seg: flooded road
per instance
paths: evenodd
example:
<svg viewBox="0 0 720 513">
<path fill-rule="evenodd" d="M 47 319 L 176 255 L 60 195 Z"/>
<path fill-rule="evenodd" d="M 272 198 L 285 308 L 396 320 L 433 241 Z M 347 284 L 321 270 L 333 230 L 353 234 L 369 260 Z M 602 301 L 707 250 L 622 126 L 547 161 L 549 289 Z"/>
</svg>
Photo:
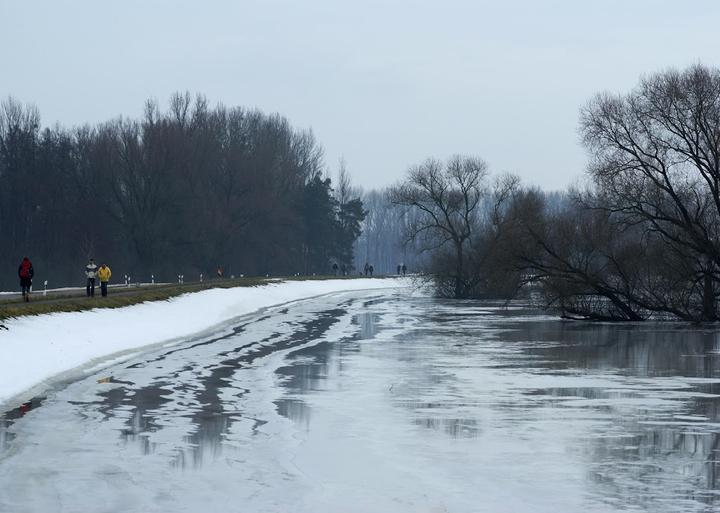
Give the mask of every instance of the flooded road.
<svg viewBox="0 0 720 513">
<path fill-rule="evenodd" d="M 429 299 L 400 290 L 333 295 L 277 308 L 242 321 L 220 334 L 154 350 L 60 387 L 19 411 L 8 412 L 0 421 L 0 512 L 7 512 L 381 512 L 601 512 L 610 511 L 701 512 L 720 511 L 720 332 L 665 324 L 590 325 L 559 320 L 519 307 Z"/>
</svg>

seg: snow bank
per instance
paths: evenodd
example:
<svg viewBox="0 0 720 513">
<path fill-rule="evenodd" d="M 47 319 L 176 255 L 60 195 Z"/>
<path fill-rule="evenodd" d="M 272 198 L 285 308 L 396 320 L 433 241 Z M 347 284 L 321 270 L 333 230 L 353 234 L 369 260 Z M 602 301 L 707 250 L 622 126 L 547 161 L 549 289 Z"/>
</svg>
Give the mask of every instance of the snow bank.
<svg viewBox="0 0 720 513">
<path fill-rule="evenodd" d="M 102 357 L 201 333 L 239 316 L 251 313 L 266 307 L 335 292 L 396 287 L 404 285 L 406 281 L 398 279 L 355 279 L 351 280 L 315 280 L 282 282 L 256 287 L 242 287 L 226 289 L 212 289 L 183 295 L 166 301 L 150 302 L 117 309 L 97 309 L 83 312 L 61 313 L 24 317 L 4 322 L 8 329 L 0 332 L 0 404 L 48 379 Z"/>
</svg>

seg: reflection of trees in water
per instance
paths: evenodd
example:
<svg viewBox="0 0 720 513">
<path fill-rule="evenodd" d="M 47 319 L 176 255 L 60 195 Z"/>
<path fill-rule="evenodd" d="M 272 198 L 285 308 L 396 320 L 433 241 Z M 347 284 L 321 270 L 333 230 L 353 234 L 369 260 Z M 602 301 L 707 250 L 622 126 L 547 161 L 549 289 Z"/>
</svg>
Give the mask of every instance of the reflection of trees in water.
<svg viewBox="0 0 720 513">
<path fill-rule="evenodd" d="M 669 399 L 666 403 L 643 406 L 646 396 L 643 390 L 608 390 L 601 388 L 552 388 L 530 391 L 531 395 L 559 398 L 553 405 L 558 408 L 584 408 L 603 413 L 612 425 L 603 425 L 601 432 L 591 434 L 583 448 L 589 464 L 588 477 L 598 486 L 609 490 L 601 495 L 611 497 L 623 497 L 647 508 L 656 498 L 644 491 L 671 486 L 674 494 L 685 499 L 693 499 L 714 505 L 718 499 L 714 492 L 720 488 L 718 477 L 720 470 L 720 404 L 716 397 L 698 397 L 686 399 Z M 586 401 L 581 405 L 573 405 L 573 398 L 597 401 L 598 406 Z M 622 399 L 638 399 L 638 404 L 623 405 Z M 720 392 L 718 384 L 708 387 L 708 393 Z M 662 390 L 653 389 L 651 395 L 660 397 Z M 543 402 L 536 402 L 537 407 L 543 406 Z"/>
<path fill-rule="evenodd" d="M 489 313 L 482 305 L 466 309 L 467 302 L 456 302 L 448 309 L 445 302 L 421 308 L 424 321 L 390 349 L 402 369 L 389 391 L 395 406 L 408 410 L 413 424 L 454 437 L 481 436 L 480 404 L 473 402 L 473 384 L 459 381 L 454 366 L 508 368 L 499 372 L 513 372 L 512 368 L 535 374 L 554 376 L 603 377 L 618 385 L 578 388 L 547 388 L 522 391 L 522 377 L 515 378 L 523 396 L 512 394 L 495 396 L 484 405 L 497 410 L 510 422 L 533 422 L 532 408 L 569 408 L 568 423 L 576 415 L 604 419 L 597 433 L 578 445 L 587 458 L 588 477 L 596 486 L 607 489 L 601 496 L 618 498 L 646 509 L 649 505 L 664 509 L 653 494 L 698 501 L 715 507 L 720 455 L 720 426 L 720 403 L 717 398 L 700 394 L 720 394 L 719 383 L 695 382 L 688 378 L 720 378 L 720 337 L 716 330 L 695 329 L 668 323 L 618 324 L 592 324 L 543 319 L 515 321 L 513 311 Z M 668 422 L 686 422 L 680 426 Z"/>
<path fill-rule="evenodd" d="M 637 376 L 652 376 L 675 375 L 705 377 L 720 377 L 720 332 L 713 330 L 698 330 L 661 323 L 623 324 L 592 324 L 562 321 L 520 322 L 512 325 L 513 330 L 504 332 L 499 335 L 504 342 L 527 342 L 525 349 L 535 355 L 544 357 L 554 362 L 549 368 L 606 369 L 611 368 L 628 371 Z M 508 328 L 508 323 L 499 323 L 497 327 Z"/>
<path fill-rule="evenodd" d="M 720 383 L 688 382 L 686 378 L 720 378 L 719 334 L 713 330 L 698 330 L 664 324 L 620 325 L 592 325 L 562 322 L 529 323 L 517 324 L 517 330 L 502 334 L 503 340 L 522 343 L 528 341 L 539 343 L 525 346 L 526 351 L 541 358 L 540 367 L 549 370 L 616 370 L 627 376 L 643 378 L 652 377 L 661 381 L 631 383 L 632 390 L 623 386 L 613 390 L 601 388 L 554 388 L 532 391 L 528 393 L 561 398 L 578 397 L 600 401 L 598 407 L 588 403 L 582 406 L 599 411 L 606 410 L 616 429 L 606 436 L 599 435 L 587 446 L 591 469 L 590 478 L 599 486 L 615 489 L 607 496 L 634 498 L 645 507 L 655 499 L 642 491 L 670 485 L 677 496 L 714 505 L 718 499 L 714 493 L 720 486 L 718 475 L 720 470 L 720 400 L 712 395 L 720 395 Z M 648 395 L 671 403 L 642 406 Z M 711 395 L 668 396 L 669 391 L 707 394 Z M 640 399 L 638 404 L 623 407 L 621 399 Z M 557 401 L 556 407 L 572 407 L 572 401 Z"/>
<path fill-rule="evenodd" d="M 378 328 L 379 314 L 372 312 L 365 312 L 355 316 L 354 321 L 360 326 L 360 330 L 355 339 L 364 340 L 368 340 L 373 338 L 378 333 Z M 369 302 L 362 306 L 369 306 Z"/>
<path fill-rule="evenodd" d="M 717 461 L 720 439 L 717 427 L 707 426 L 700 422 L 688 422 L 684 425 L 665 424 L 647 425 L 626 419 L 622 423 L 627 433 L 635 433 L 629 436 L 595 438 L 588 446 L 588 455 L 591 461 L 589 477 L 601 487 L 614 489 L 610 496 L 622 496 L 646 506 L 651 505 L 656 498 L 643 494 L 643 490 L 659 487 L 670 491 L 677 497 L 712 504 L 717 504 L 718 477 L 719 465 Z M 703 414 L 694 409 L 690 414 Z M 712 418 L 717 418 L 717 410 Z"/>
<path fill-rule="evenodd" d="M 419 417 L 414 419 L 414 423 L 419 426 L 437 431 L 441 431 L 453 438 L 477 438 L 480 432 L 477 420 L 473 419 L 457 418 L 420 417 Z"/>
<path fill-rule="evenodd" d="M 391 385 L 389 392 L 392 396 L 393 405 L 408 411 L 412 420 L 415 425 L 441 432 L 454 438 L 477 438 L 481 431 L 480 424 L 476 417 L 477 405 L 468 400 L 467 396 L 458 385 L 456 379 L 451 373 L 442 371 L 429 365 L 415 365 L 404 372 L 401 380 Z"/>
<path fill-rule="evenodd" d="M 412 422 L 418 426 L 443 433 L 453 438 L 477 438 L 481 431 L 480 424 L 476 417 L 477 405 L 469 397 L 469 393 L 464 384 L 459 381 L 452 368 L 448 368 L 448 363 L 454 362 L 457 355 L 454 348 L 439 342 L 446 333 L 440 335 L 429 328 L 413 329 L 412 344 L 401 343 L 394 357 L 402 367 L 396 381 L 391 384 L 388 391 L 395 406 L 408 411 Z"/>
<path fill-rule="evenodd" d="M 517 368 L 532 374 L 608 378 L 619 385 L 577 388 L 546 388 L 523 391 L 527 401 L 517 398 L 510 401 L 495 399 L 489 407 L 502 411 L 508 420 L 523 422 L 532 408 L 553 408 L 591 412 L 610 422 L 579 447 L 587 455 L 589 480 L 605 490 L 603 497 L 620 497 L 638 506 L 662 509 L 661 498 L 651 495 L 664 489 L 664 498 L 695 500 L 712 507 L 720 501 L 717 491 L 720 487 L 720 400 L 720 384 L 696 381 L 691 378 L 720 378 L 720 331 L 667 323 L 617 324 L 592 324 L 543 319 L 515 321 L 512 313 L 492 315 L 471 309 L 464 313 L 461 301 L 456 312 L 437 307 L 427 316 L 433 320 L 417 336 L 433 340 L 446 354 L 448 339 L 467 351 L 470 364 L 505 369 Z M 436 382 L 444 374 L 426 361 L 428 342 L 416 342 L 401 358 L 412 364 L 407 373 L 416 376 L 418 384 Z M 440 430 L 445 424 L 452 425 L 449 409 L 453 404 L 452 377 L 446 376 L 442 389 L 448 399 L 433 406 L 439 413 L 447 409 L 447 419 L 440 414 L 416 417 L 416 424 Z M 500 348 L 489 363 L 473 352 L 473 347 L 488 348 L 488 341 Z M 405 406 L 419 412 L 423 408 L 419 402 L 405 401 Z M 434 325 L 441 327 L 433 334 Z"/>
<path fill-rule="evenodd" d="M 720 401 L 714 395 L 720 394 L 720 383 L 689 383 L 685 378 L 716 378 L 720 376 L 718 361 L 718 334 L 712 331 L 677 329 L 661 325 L 565 327 L 565 323 L 532 324 L 512 333 L 512 338 L 519 341 L 536 339 L 561 342 L 554 346 L 527 347 L 527 352 L 543 357 L 545 367 L 551 369 L 594 369 L 617 370 L 625 375 L 661 379 L 650 383 L 630 383 L 635 391 L 623 387 L 610 391 L 600 388 L 544 389 L 532 393 L 554 397 L 580 397 L 593 400 L 640 398 L 638 405 L 623 407 L 621 403 L 607 407 L 610 417 L 617 425 L 616 436 L 601 436 L 592 440 L 588 447 L 591 468 L 590 477 L 598 486 L 614 488 L 610 496 L 635 497 L 639 504 L 646 506 L 654 500 L 642 492 L 657 486 L 672 486 L 676 495 L 714 505 L 717 499 L 720 448 Z M 711 394 L 707 396 L 670 397 L 674 405 L 650 405 L 644 408 L 642 399 L 649 395 L 663 400 L 663 390 Z M 675 382 L 670 378 L 678 376 L 681 381 Z"/>
<path fill-rule="evenodd" d="M 321 390 L 325 387 L 329 376 L 343 374 L 347 354 L 358 353 L 361 349 L 359 341 L 373 338 L 379 330 L 378 323 L 381 315 L 373 312 L 364 312 L 353 316 L 352 323 L 358 326 L 358 330 L 352 338 L 328 342 L 322 342 L 291 352 L 286 358 L 287 365 L 277 369 L 276 373 L 282 377 L 282 386 L 286 393 L 286 397 L 275 402 L 279 414 L 301 425 L 309 426 L 311 414 L 311 409 L 306 402 L 296 396 L 309 392 Z M 362 303 L 362 308 L 368 308 L 385 300 L 369 300 Z"/>
</svg>

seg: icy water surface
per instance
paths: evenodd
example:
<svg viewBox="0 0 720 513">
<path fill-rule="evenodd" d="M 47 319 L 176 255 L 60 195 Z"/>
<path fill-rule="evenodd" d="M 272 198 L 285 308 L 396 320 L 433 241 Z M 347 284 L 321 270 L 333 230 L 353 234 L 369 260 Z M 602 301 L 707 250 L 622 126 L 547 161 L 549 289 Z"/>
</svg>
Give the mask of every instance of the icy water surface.
<svg viewBox="0 0 720 513">
<path fill-rule="evenodd" d="M 720 511 L 720 332 L 665 324 L 592 325 L 562 321 L 516 306 L 433 300 L 401 291 L 334 295 L 298 303 L 243 320 L 218 335 L 165 347 L 58 387 L 40 401 L 5 414 L 0 423 L 0 512 L 444 512 L 580 512 L 623 511 L 674 512 Z"/>
</svg>

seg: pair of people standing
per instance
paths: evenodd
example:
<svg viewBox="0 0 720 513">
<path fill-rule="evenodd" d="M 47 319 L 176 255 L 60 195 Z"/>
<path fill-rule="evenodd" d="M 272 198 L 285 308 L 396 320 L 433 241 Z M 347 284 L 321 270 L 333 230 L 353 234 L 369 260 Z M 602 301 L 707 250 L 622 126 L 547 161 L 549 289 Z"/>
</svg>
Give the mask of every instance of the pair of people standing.
<svg viewBox="0 0 720 513">
<path fill-rule="evenodd" d="M 107 297 L 107 286 L 112 273 L 109 267 L 104 263 L 98 268 L 93 259 L 91 259 L 85 269 L 87 281 L 86 286 L 86 293 L 88 297 L 94 297 L 95 285 L 96 278 L 100 280 L 101 293 L 102 297 Z"/>
</svg>

